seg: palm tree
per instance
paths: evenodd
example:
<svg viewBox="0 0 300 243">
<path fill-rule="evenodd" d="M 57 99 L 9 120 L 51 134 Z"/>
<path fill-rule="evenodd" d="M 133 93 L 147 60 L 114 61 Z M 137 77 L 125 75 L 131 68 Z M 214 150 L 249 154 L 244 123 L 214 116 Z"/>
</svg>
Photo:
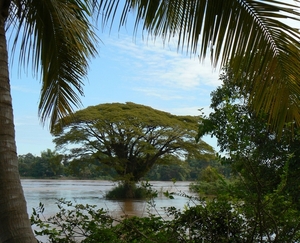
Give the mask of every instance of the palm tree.
<svg viewBox="0 0 300 243">
<path fill-rule="evenodd" d="M 88 59 L 96 53 L 94 44 L 96 40 L 89 22 L 90 7 L 87 1 L 75 0 L 0 0 L 0 196 L 0 242 L 13 243 L 19 243 L 36 242 L 27 213 L 26 203 L 19 177 L 15 139 L 12 104 L 8 66 L 8 55 L 6 41 L 9 30 L 14 41 L 14 50 L 19 52 L 20 64 L 24 65 L 28 62 L 32 62 L 33 67 L 41 78 L 42 82 L 41 96 L 39 106 L 39 113 L 43 123 L 50 116 L 50 127 L 59 119 L 72 111 L 72 105 L 80 105 L 78 92 L 82 95 L 83 78 L 87 75 Z"/>
<path fill-rule="evenodd" d="M 284 0 L 280 1 L 270 0 L 169 0 L 162 1 L 154 0 L 133 0 L 121 1 L 99 0 L 99 8 L 103 22 L 107 23 L 116 18 L 117 12 L 121 10 L 120 26 L 126 24 L 128 13 L 135 12 L 135 29 L 141 28 L 154 36 L 160 36 L 167 41 L 171 38 L 178 38 L 178 48 L 185 49 L 191 53 L 198 53 L 200 60 L 209 55 L 213 66 L 229 64 L 235 73 L 237 80 L 243 78 L 243 87 L 251 91 L 251 105 L 256 111 L 262 110 L 269 114 L 270 128 L 281 134 L 285 122 L 293 122 L 296 126 L 300 126 L 300 34 L 299 30 L 288 25 L 282 21 L 289 18 L 295 21 L 295 26 L 300 27 L 300 6 L 291 4 L 293 0 Z M 300 0 L 294 0 L 296 4 Z"/>
</svg>

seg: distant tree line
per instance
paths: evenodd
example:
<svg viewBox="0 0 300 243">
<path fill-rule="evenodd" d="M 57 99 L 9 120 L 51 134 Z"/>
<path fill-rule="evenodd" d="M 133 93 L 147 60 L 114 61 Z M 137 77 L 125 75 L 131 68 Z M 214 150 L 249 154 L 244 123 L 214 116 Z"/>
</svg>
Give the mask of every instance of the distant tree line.
<svg viewBox="0 0 300 243">
<path fill-rule="evenodd" d="M 19 164 L 19 171 L 22 178 L 63 178 L 90 179 L 102 179 L 113 180 L 116 176 L 116 172 L 111 168 L 96 161 L 89 158 L 77 160 L 75 159 L 70 162 L 65 160 L 63 155 L 57 153 L 49 149 L 41 152 L 39 156 L 34 155 L 30 153 L 18 156 Z M 168 181 L 172 180 L 181 181 L 193 181 L 201 179 L 202 172 L 208 167 L 214 167 L 218 172 L 226 177 L 230 177 L 230 171 L 228 167 L 222 165 L 215 160 L 195 160 L 189 159 L 180 163 L 165 165 L 157 164 L 149 171 L 143 179 L 151 181 L 152 180 Z"/>
<path fill-rule="evenodd" d="M 41 152 L 40 156 L 36 156 L 30 153 L 28 153 L 24 155 L 18 155 L 19 171 L 21 177 L 40 178 L 48 178 L 60 176 L 64 174 L 65 172 L 65 167 L 62 163 L 62 155 L 60 155 L 54 152 L 49 149 L 46 150 Z"/>
</svg>

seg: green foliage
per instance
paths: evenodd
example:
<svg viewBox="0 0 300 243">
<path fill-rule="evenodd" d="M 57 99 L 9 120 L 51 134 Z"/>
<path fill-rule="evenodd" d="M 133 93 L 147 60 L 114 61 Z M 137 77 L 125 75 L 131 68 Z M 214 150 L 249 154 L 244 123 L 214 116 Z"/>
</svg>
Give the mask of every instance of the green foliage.
<svg viewBox="0 0 300 243">
<path fill-rule="evenodd" d="M 231 175 L 231 169 L 228 165 L 224 164 L 221 164 L 217 157 L 212 160 L 202 160 L 188 159 L 188 162 L 190 170 L 190 176 L 191 180 L 201 180 L 201 177 L 208 167 L 211 168 L 213 168 L 214 171 L 215 169 L 217 173 L 222 175 L 227 178 L 229 178 Z"/>
<path fill-rule="evenodd" d="M 199 180 L 210 183 L 210 182 L 214 182 L 220 179 L 221 177 L 221 176 L 217 171 L 216 169 L 210 166 L 207 167 L 203 170 L 201 172 L 199 178 Z"/>
<path fill-rule="evenodd" d="M 136 184 L 132 183 L 129 184 L 129 185 L 125 183 L 120 183 L 117 187 L 113 188 L 109 191 L 106 193 L 105 197 L 108 199 L 122 199 L 127 198 L 144 199 L 149 197 L 149 192 L 148 188 L 144 187 L 143 185 L 141 186 L 136 186 Z"/>
<path fill-rule="evenodd" d="M 8 1 L 11 6 L 7 20 L 7 28 L 9 28 L 10 38 L 12 45 L 12 53 L 20 55 L 16 58 L 20 63 L 20 68 L 28 65 L 32 62 L 32 70 L 37 77 L 41 82 L 41 94 L 38 108 L 41 120 L 44 124 L 46 119 L 50 118 L 49 126 L 52 128 L 57 120 L 72 112 L 75 107 L 81 106 L 80 97 L 83 93 L 82 88 L 87 74 L 90 58 L 94 57 L 97 53 L 96 47 L 98 39 L 90 22 L 92 14 L 92 2 L 73 0 L 71 2 L 51 1 L 47 2 L 41 1 L 37 2 L 33 1 Z"/>
<path fill-rule="evenodd" d="M 156 242 L 176 242 L 176 235 L 173 230 L 170 230 L 167 226 L 166 222 L 160 217 L 150 216 L 141 218 L 136 216 L 124 219 L 121 223 L 117 225 L 116 229 L 116 233 L 122 237 L 122 242 L 129 242 L 136 243 L 141 242 L 145 243 Z"/>
<path fill-rule="evenodd" d="M 225 201 L 219 201 L 215 200 L 207 203 L 204 205 L 199 205 L 189 208 L 183 213 L 180 216 L 175 222 L 176 222 L 175 226 L 179 228 L 182 232 L 187 232 L 189 240 L 192 242 L 241 242 L 243 238 L 245 232 L 243 226 L 244 221 L 241 214 L 233 208 L 233 207 L 229 202 Z"/>
<path fill-rule="evenodd" d="M 240 202 L 230 201 L 220 198 L 218 200 L 204 201 L 198 201 L 198 203 L 192 206 L 186 205 L 184 212 L 172 207 L 165 208 L 167 216 L 163 217 L 159 215 L 150 214 L 146 217 L 126 217 L 112 218 L 109 213 L 102 209 L 98 209 L 94 206 L 81 204 L 73 205 L 71 201 L 59 200 L 57 204 L 60 211 L 53 216 L 48 218 L 43 217 L 44 207 L 41 203 L 38 209 L 33 211 L 31 218 L 32 225 L 36 227 L 35 234 L 40 236 L 43 235 L 48 237 L 50 243 L 71 243 L 75 242 L 90 243 L 100 243 L 104 242 L 123 243 L 130 242 L 134 243 L 139 242 L 145 243 L 156 242 L 156 243 L 173 242 L 177 243 L 218 242 L 226 243 L 237 242 L 241 243 L 248 242 L 256 243 L 271 242 L 296 242 L 300 240 L 299 213 L 289 207 L 290 205 L 282 198 L 275 196 L 276 197 L 264 199 L 274 203 L 269 205 L 269 213 L 280 210 L 284 211 L 279 215 L 272 215 L 273 218 L 266 219 L 263 231 L 258 227 L 259 222 L 246 203 Z"/>
<path fill-rule="evenodd" d="M 153 181 L 172 181 L 170 180 L 175 179 L 178 181 L 182 181 L 189 180 L 189 167 L 187 163 L 183 163 L 181 164 L 161 165 L 154 165 L 150 171 L 148 172 L 144 178 L 145 179 Z"/>
<path fill-rule="evenodd" d="M 217 137 L 221 152 L 228 152 L 227 156 L 220 157 L 221 163 L 228 164 L 231 168 L 233 173 L 242 176 L 242 180 L 246 186 L 245 190 L 261 195 L 273 192 L 281 182 L 281 178 L 284 173 L 287 173 L 287 182 L 284 190 L 290 198 L 291 194 L 295 204 L 299 197 L 295 195 L 295 186 L 300 184 L 299 176 L 300 167 L 298 161 L 300 155 L 299 150 L 299 130 L 291 130 L 289 124 L 286 124 L 285 128 L 280 138 L 274 133 L 269 130 L 266 116 L 262 113 L 259 114 L 252 111 L 248 105 L 249 101 L 249 95 L 238 86 L 238 83 L 232 83 L 230 71 L 228 74 L 224 73 L 221 77 L 224 83 L 222 87 L 218 88 L 212 95 L 212 104 L 211 106 L 214 110 L 205 121 L 200 127 L 199 132 L 201 134 L 210 133 Z M 292 138 L 291 132 L 295 133 Z M 211 125 L 206 127 L 206 123 Z"/>
<path fill-rule="evenodd" d="M 216 136 L 221 152 L 228 154 L 219 157 L 221 163 L 229 165 L 235 178 L 234 182 L 230 188 L 230 194 L 226 194 L 227 200 L 241 202 L 240 209 L 247 221 L 249 237 L 254 241 L 263 242 L 296 242 L 299 238 L 299 197 L 294 188 L 300 185 L 299 174 L 300 169 L 299 160 L 299 129 L 292 130 L 290 124 L 285 124 L 284 129 L 280 135 L 270 131 L 266 114 L 255 112 L 250 108 L 251 99 L 249 93 L 242 89 L 239 82 L 233 82 L 232 73 L 228 70 L 220 77 L 224 82 L 222 86 L 212 93 L 212 102 L 211 107 L 214 111 L 204 121 L 200 126 L 199 131 L 200 136 L 209 133 Z"/>
<path fill-rule="evenodd" d="M 59 200 L 57 204 L 60 211 L 54 216 L 47 219 L 43 217 L 44 208 L 41 203 L 39 210 L 34 210 L 31 218 L 32 224 L 37 226 L 41 230 L 35 230 L 35 235 L 45 235 L 49 237 L 50 242 L 79 242 L 111 242 L 144 242 L 146 243 L 155 242 L 159 243 L 166 242 L 236 242 L 229 240 L 235 238 L 240 229 L 242 219 L 236 212 L 232 211 L 232 207 L 227 203 L 214 201 L 209 203 L 205 206 L 201 205 L 187 208 L 183 213 L 171 207 L 165 210 L 173 220 L 167 220 L 158 215 L 150 215 L 147 217 L 133 217 L 121 219 L 114 219 L 101 209 L 97 209 L 93 206 L 80 204 L 74 206 L 70 201 Z M 219 241 L 224 239 L 228 241 Z"/>
<path fill-rule="evenodd" d="M 68 177 L 82 179 L 93 179 L 112 180 L 116 175 L 115 171 L 111 168 L 99 163 L 96 159 L 85 158 L 75 159 L 70 164 L 67 160 L 66 156 L 58 153 L 49 149 L 45 150 L 47 151 L 42 151 L 40 156 L 35 156 L 30 153 L 23 155 L 18 155 L 19 172 L 22 177 L 37 178 L 55 178 Z"/>
<path fill-rule="evenodd" d="M 263 198 L 258 198 L 255 194 L 245 190 L 240 182 L 226 186 L 227 192 L 229 188 L 232 194 L 220 193 L 212 200 L 206 200 L 188 196 L 184 194 L 165 191 L 164 196 L 170 199 L 174 199 L 174 195 L 187 197 L 189 200 L 182 211 L 173 207 L 166 207 L 164 216 L 159 215 L 155 209 L 156 214 L 150 213 L 155 205 L 155 199 L 158 195 L 157 191 L 154 191 L 148 182 L 142 184 L 141 186 L 148 199 L 148 217 L 131 217 L 120 215 L 116 218 L 111 217 L 109 212 L 102 209 L 97 209 L 96 206 L 78 204 L 74 205 L 69 201 L 61 199 L 57 202 L 59 212 L 48 218 L 43 217 L 44 207 L 40 202 L 39 209 L 34 209 L 30 220 L 35 227 L 35 235 L 46 235 L 52 243 L 61 242 L 114 242 L 118 243 L 133 242 L 158 243 L 165 242 L 188 243 L 205 242 L 209 243 L 214 242 L 251 242 L 255 243 L 272 242 L 296 242 L 300 240 L 300 212 L 292 201 L 283 193 L 287 180 L 288 165 L 281 177 L 281 181 L 273 192 L 264 194 Z M 216 178 L 215 182 L 221 180 Z"/>
<path fill-rule="evenodd" d="M 210 198 L 215 198 L 222 197 L 225 195 L 226 195 L 230 194 L 231 190 L 231 186 L 232 182 L 230 180 L 221 178 L 217 180 L 212 182 L 199 181 L 195 183 L 191 183 L 190 185 L 190 189 L 191 191 L 199 194 L 200 196 Z"/>
<path fill-rule="evenodd" d="M 190 184 L 190 190 L 193 192 L 198 193 L 201 197 L 216 198 L 221 198 L 230 194 L 232 189 L 233 180 L 232 178 L 228 179 L 223 175 L 215 168 L 210 166 L 207 166 L 206 168 L 202 170 L 196 182 Z"/>
<path fill-rule="evenodd" d="M 36 158 L 36 157 L 30 153 L 29 153 L 25 155 L 19 155 L 18 158 L 18 164 L 20 176 L 32 176 L 32 172 L 31 167 L 34 162 L 35 164 Z"/>
<path fill-rule="evenodd" d="M 52 152 L 55 158 L 53 158 L 49 151 L 42 151 L 40 156 L 35 156 L 29 153 L 27 154 L 18 156 L 19 168 L 20 175 L 23 177 L 38 178 L 56 178 L 59 176 L 83 179 L 93 179 L 112 180 L 117 177 L 115 170 L 95 159 L 92 159 L 88 156 L 74 159 L 69 163 L 67 156 L 58 154 L 56 152 Z M 198 179 L 201 173 L 206 166 L 212 166 L 217 168 L 222 174 L 229 175 L 229 167 L 224 166 L 211 159 L 205 160 L 188 159 L 184 161 L 174 159 L 169 163 L 165 164 L 155 164 L 150 170 L 141 180 L 155 181 L 170 181 L 174 179 L 177 181 L 192 181 Z"/>
<path fill-rule="evenodd" d="M 64 167 L 62 163 L 62 156 L 54 152 L 49 149 L 45 150 L 47 151 L 42 151 L 40 156 L 35 156 L 29 153 L 25 155 L 18 155 L 19 171 L 20 175 L 26 177 L 41 178 L 45 178 L 45 177 L 49 178 L 54 178 L 64 174 Z"/>
<path fill-rule="evenodd" d="M 209 166 L 215 168 L 221 174 L 227 178 L 230 177 L 230 173 L 231 171 L 229 165 L 223 165 L 215 159 L 209 159 L 203 160 L 191 159 L 187 158 L 186 161 L 181 161 L 177 163 L 168 165 L 160 164 L 155 164 L 152 168 L 146 175 L 146 176 L 142 178 L 151 181 L 157 180 L 162 181 L 169 181 L 176 178 L 176 181 L 192 181 L 199 180 L 204 170 Z"/>
<path fill-rule="evenodd" d="M 73 159 L 70 163 L 66 157 L 64 163 L 66 174 L 66 175 L 77 178 L 82 179 L 95 179 L 112 180 L 116 175 L 115 171 L 107 166 L 98 162 L 96 159 L 91 158 L 88 156 L 82 156 L 81 158 Z"/>
<path fill-rule="evenodd" d="M 116 235 L 110 230 L 113 226 L 113 219 L 107 215 L 107 212 L 102 209 L 96 209 L 96 206 L 78 204 L 74 205 L 71 201 L 65 201 L 64 199 L 60 199 L 57 203 L 59 211 L 57 214 L 46 219 L 43 214 L 45 209 L 43 204 L 40 204 L 38 209 L 33 209 L 31 220 L 32 225 L 37 225 L 40 229 L 34 231 L 37 236 L 41 236 L 46 235 L 49 239 L 50 242 L 61 243 L 74 243 L 80 241 L 85 243 L 100 242 L 117 242 Z"/>
</svg>

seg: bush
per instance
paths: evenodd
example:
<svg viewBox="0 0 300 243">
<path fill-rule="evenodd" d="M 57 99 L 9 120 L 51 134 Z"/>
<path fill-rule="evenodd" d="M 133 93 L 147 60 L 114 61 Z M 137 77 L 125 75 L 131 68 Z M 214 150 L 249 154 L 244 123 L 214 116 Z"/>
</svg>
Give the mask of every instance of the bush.
<svg viewBox="0 0 300 243">
<path fill-rule="evenodd" d="M 107 212 L 102 209 L 96 209 L 95 206 L 78 204 L 73 206 L 72 202 L 59 199 L 57 205 L 60 211 L 55 215 L 47 219 L 43 216 L 44 208 L 43 204 L 40 204 L 39 208 L 33 211 L 31 218 L 32 225 L 35 225 L 38 229 L 34 231 L 37 236 L 47 236 L 50 243 L 73 243 L 77 242 L 88 243 L 113 243 L 138 242 L 142 243 L 155 242 L 174 242 L 174 232 L 167 227 L 166 221 L 159 216 L 150 215 L 144 218 L 134 217 L 122 219 L 113 219 Z"/>
<path fill-rule="evenodd" d="M 43 217 L 44 206 L 41 203 L 38 210 L 34 210 L 31 219 L 32 223 L 41 230 L 35 230 L 35 235 L 46 235 L 51 243 L 73 243 L 77 242 L 88 243 L 96 243 L 107 242 L 118 243 L 133 242 L 146 243 L 155 242 L 159 243 L 168 242 L 180 243 L 187 242 L 238 242 L 233 239 L 239 238 L 243 229 L 240 228 L 242 219 L 236 212 L 232 211 L 232 207 L 227 203 L 213 201 L 204 206 L 203 204 L 188 208 L 183 212 L 172 207 L 166 209 L 167 213 L 173 220 L 167 220 L 159 215 L 155 215 L 151 214 L 147 217 L 133 217 L 121 219 L 113 219 L 107 212 L 102 209 L 96 209 L 95 206 L 78 204 L 74 205 L 69 201 L 61 199 L 57 204 L 60 211 L 54 216 L 47 219 Z"/>
<path fill-rule="evenodd" d="M 44 205 L 40 203 L 38 209 L 33 209 L 33 212 L 31 216 L 31 221 L 32 225 L 36 225 L 40 230 L 34 230 L 34 233 L 38 236 L 48 236 L 49 242 L 56 243 L 74 243 L 79 241 L 84 243 L 101 242 L 118 242 L 116 236 L 112 231 L 114 220 L 102 209 L 96 209 L 96 205 L 87 205 L 79 204 L 73 205 L 71 201 L 67 201 L 61 198 L 57 203 L 59 211 L 57 214 L 47 219 L 43 216 L 44 210 Z"/>
<path fill-rule="evenodd" d="M 219 196 L 226 195 L 230 190 L 231 184 L 232 184 L 229 180 L 225 179 L 222 178 L 212 182 L 200 181 L 195 183 L 191 183 L 189 187 L 190 191 L 197 193 L 201 196 L 209 197 L 210 198 L 214 198 Z"/>
<path fill-rule="evenodd" d="M 119 199 L 129 199 L 127 198 L 134 199 L 146 199 L 152 196 L 152 190 L 150 184 L 146 183 L 144 183 L 140 186 L 136 186 L 136 184 L 130 184 L 130 194 L 128 191 L 128 184 L 127 186 L 124 182 L 123 184 L 119 184 L 117 187 L 113 188 L 109 191 L 106 193 L 105 197 L 108 199 L 114 200 Z"/>
</svg>

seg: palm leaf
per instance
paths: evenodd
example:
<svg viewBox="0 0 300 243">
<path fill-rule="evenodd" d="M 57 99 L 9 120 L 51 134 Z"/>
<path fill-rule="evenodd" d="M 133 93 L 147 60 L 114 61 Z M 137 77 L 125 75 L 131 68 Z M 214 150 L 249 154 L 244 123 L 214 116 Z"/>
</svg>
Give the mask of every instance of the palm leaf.
<svg viewBox="0 0 300 243">
<path fill-rule="evenodd" d="M 273 0 L 184 0 L 180 1 L 176 0 L 161 1 L 155 0 L 138 0 L 116 1 L 103 0 L 98 2 L 99 11 L 102 15 L 102 23 L 108 23 L 116 18 L 116 8 L 122 8 L 122 14 L 119 21 L 120 26 L 126 24 L 129 13 L 135 12 L 135 30 L 140 26 L 154 36 L 161 36 L 165 41 L 175 37 L 178 41 L 178 48 L 185 49 L 191 53 L 198 53 L 200 60 L 209 55 L 213 66 L 230 64 L 239 80 L 242 74 L 244 78 L 244 87 L 251 91 L 251 104 L 256 111 L 261 110 L 268 113 L 271 128 L 280 133 L 284 126 L 285 122 L 295 122 L 296 126 L 300 126 L 300 90 L 299 86 L 300 82 L 300 35 L 299 30 L 285 24 L 284 20 L 290 18 L 300 25 L 300 8 L 295 5 Z"/>
<path fill-rule="evenodd" d="M 16 33 L 14 45 L 14 51 L 20 42 L 20 50 L 19 60 L 21 64 L 26 65 L 32 62 L 34 71 L 41 74 L 42 84 L 41 94 L 39 106 L 39 115 L 43 124 L 49 116 L 51 129 L 56 121 L 73 111 L 73 107 L 77 107 L 81 104 L 79 95 L 83 95 L 83 79 L 87 76 L 88 62 L 90 57 L 96 54 L 95 44 L 96 40 L 92 27 L 89 22 L 90 15 L 88 2 L 77 0 L 60 1 L 58 0 L 23 0 L 21 6 L 16 5 L 18 1 L 13 2 L 12 8 L 18 9 L 21 11 L 11 11 L 14 16 L 10 16 L 10 19 L 15 21 L 13 25 L 17 30 L 12 33 Z"/>
</svg>

